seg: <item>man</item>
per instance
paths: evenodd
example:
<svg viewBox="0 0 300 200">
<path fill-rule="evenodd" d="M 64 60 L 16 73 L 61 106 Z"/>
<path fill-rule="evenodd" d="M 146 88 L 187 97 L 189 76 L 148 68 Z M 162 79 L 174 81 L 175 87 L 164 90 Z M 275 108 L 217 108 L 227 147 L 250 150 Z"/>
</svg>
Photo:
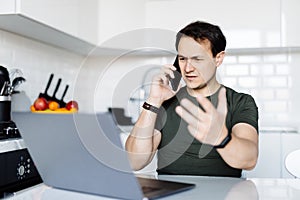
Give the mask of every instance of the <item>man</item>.
<svg viewBox="0 0 300 200">
<path fill-rule="evenodd" d="M 177 68 L 169 64 L 163 67 L 160 74 L 154 76 L 148 98 L 139 117 L 126 142 L 126 146 L 133 169 L 137 170 L 141 169 L 151 162 L 156 152 L 158 159 L 158 174 L 167 174 L 241 177 L 241 170 L 249 170 L 255 167 L 258 156 L 258 111 L 254 99 L 249 95 L 237 92 L 220 84 L 216 78 L 216 70 L 222 63 L 225 55 L 226 39 L 219 27 L 205 22 L 198 21 L 188 25 L 179 32 L 176 37 L 176 46 L 179 68 L 186 85 L 174 91 L 169 85 L 170 78 L 174 78 Z"/>
</svg>

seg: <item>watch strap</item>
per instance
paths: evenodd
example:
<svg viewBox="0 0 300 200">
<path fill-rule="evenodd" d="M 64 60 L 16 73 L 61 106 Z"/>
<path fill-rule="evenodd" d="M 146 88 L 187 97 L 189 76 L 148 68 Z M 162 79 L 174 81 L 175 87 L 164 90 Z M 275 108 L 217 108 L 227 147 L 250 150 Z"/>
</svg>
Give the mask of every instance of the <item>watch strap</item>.
<svg viewBox="0 0 300 200">
<path fill-rule="evenodd" d="M 228 134 L 224 139 L 219 145 L 215 145 L 214 148 L 223 148 L 230 142 L 232 137 L 230 132 L 228 130 Z"/>
<path fill-rule="evenodd" d="M 142 107 L 144 108 L 144 109 L 152 111 L 152 112 L 157 113 L 159 112 L 159 108 L 156 107 L 146 102 L 145 101 Z"/>
</svg>

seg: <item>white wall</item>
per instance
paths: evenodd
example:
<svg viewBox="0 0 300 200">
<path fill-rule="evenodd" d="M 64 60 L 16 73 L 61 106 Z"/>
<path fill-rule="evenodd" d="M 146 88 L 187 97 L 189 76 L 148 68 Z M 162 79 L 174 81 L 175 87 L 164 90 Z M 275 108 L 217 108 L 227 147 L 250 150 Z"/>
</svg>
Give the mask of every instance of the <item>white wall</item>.
<svg viewBox="0 0 300 200">
<path fill-rule="evenodd" d="M 10 72 L 14 69 L 19 69 L 23 72 L 26 82 L 19 86 L 16 90 L 25 91 L 31 104 L 39 94 L 39 93 L 44 92 L 48 79 L 51 73 L 55 75 L 50 88 L 48 93 L 52 95 L 58 78 L 62 78 L 61 85 L 56 97 L 60 98 L 66 84 L 70 85 L 69 91 L 66 95 L 65 100 L 69 100 L 72 99 L 72 91 L 74 87 L 73 83 L 78 69 L 83 58 L 82 57 L 54 47 L 13 34 L 0 30 L 0 65 L 5 66 Z M 19 105 L 18 109 L 29 109 L 28 102 L 24 100 L 24 105 Z"/>
<path fill-rule="evenodd" d="M 134 101 L 130 101 L 130 97 L 137 98 L 145 98 L 140 92 L 143 77 L 146 71 L 152 68 L 145 79 L 144 84 L 148 84 L 156 68 L 164 64 L 173 62 L 173 56 L 144 56 L 129 55 L 131 54 L 91 57 L 84 57 L 16 35 L 4 31 L 0 31 L 0 64 L 10 69 L 17 68 L 22 70 L 27 81 L 18 89 L 25 91 L 31 102 L 44 90 L 50 73 L 54 73 L 55 77 L 48 94 L 53 94 L 54 86 L 58 78 L 62 78 L 62 83 L 56 97 L 61 97 L 65 85 L 69 83 L 70 87 L 65 100 L 75 99 L 79 101 L 81 110 L 86 112 L 97 111 L 105 111 L 109 107 L 124 107 L 129 115 L 136 119 L 140 106 L 142 102 Z M 260 122 L 261 126 L 288 126 L 298 128 L 299 124 L 299 119 L 298 114 L 300 110 L 297 104 L 300 99 L 300 94 L 298 88 L 300 84 L 298 76 L 299 72 L 300 52 L 296 51 L 274 49 L 271 51 L 266 51 L 238 52 L 240 51 L 229 52 L 218 72 L 218 77 L 221 82 L 239 91 L 250 93 L 254 96 L 258 105 L 260 114 Z"/>
</svg>

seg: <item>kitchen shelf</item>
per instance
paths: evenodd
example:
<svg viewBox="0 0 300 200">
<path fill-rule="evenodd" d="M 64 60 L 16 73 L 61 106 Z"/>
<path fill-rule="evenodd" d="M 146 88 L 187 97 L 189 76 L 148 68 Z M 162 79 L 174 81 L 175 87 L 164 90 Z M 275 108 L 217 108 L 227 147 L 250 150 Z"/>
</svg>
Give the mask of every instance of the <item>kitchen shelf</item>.
<svg viewBox="0 0 300 200">
<path fill-rule="evenodd" d="M 65 33 L 47 25 L 28 17 L 21 14 L 0 14 L 0 29 L 20 35 L 26 37 L 45 43 L 51 45 L 62 48 L 81 55 L 87 55 L 97 46 L 95 45 L 83 40 L 73 36 Z"/>
</svg>

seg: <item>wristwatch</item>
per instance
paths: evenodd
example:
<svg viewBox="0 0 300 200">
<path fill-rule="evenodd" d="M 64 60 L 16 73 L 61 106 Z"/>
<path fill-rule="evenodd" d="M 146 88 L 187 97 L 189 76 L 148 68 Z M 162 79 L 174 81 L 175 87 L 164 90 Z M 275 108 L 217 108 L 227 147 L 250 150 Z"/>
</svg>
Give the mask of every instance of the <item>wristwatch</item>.
<svg viewBox="0 0 300 200">
<path fill-rule="evenodd" d="M 145 101 L 142 107 L 144 108 L 144 109 L 152 111 L 152 112 L 157 113 L 159 112 L 159 108 L 156 107 L 146 102 Z"/>
<path fill-rule="evenodd" d="M 214 148 L 224 148 L 231 140 L 232 136 L 231 135 L 231 131 L 228 130 L 228 134 L 224 139 L 219 145 L 215 145 Z"/>
</svg>

